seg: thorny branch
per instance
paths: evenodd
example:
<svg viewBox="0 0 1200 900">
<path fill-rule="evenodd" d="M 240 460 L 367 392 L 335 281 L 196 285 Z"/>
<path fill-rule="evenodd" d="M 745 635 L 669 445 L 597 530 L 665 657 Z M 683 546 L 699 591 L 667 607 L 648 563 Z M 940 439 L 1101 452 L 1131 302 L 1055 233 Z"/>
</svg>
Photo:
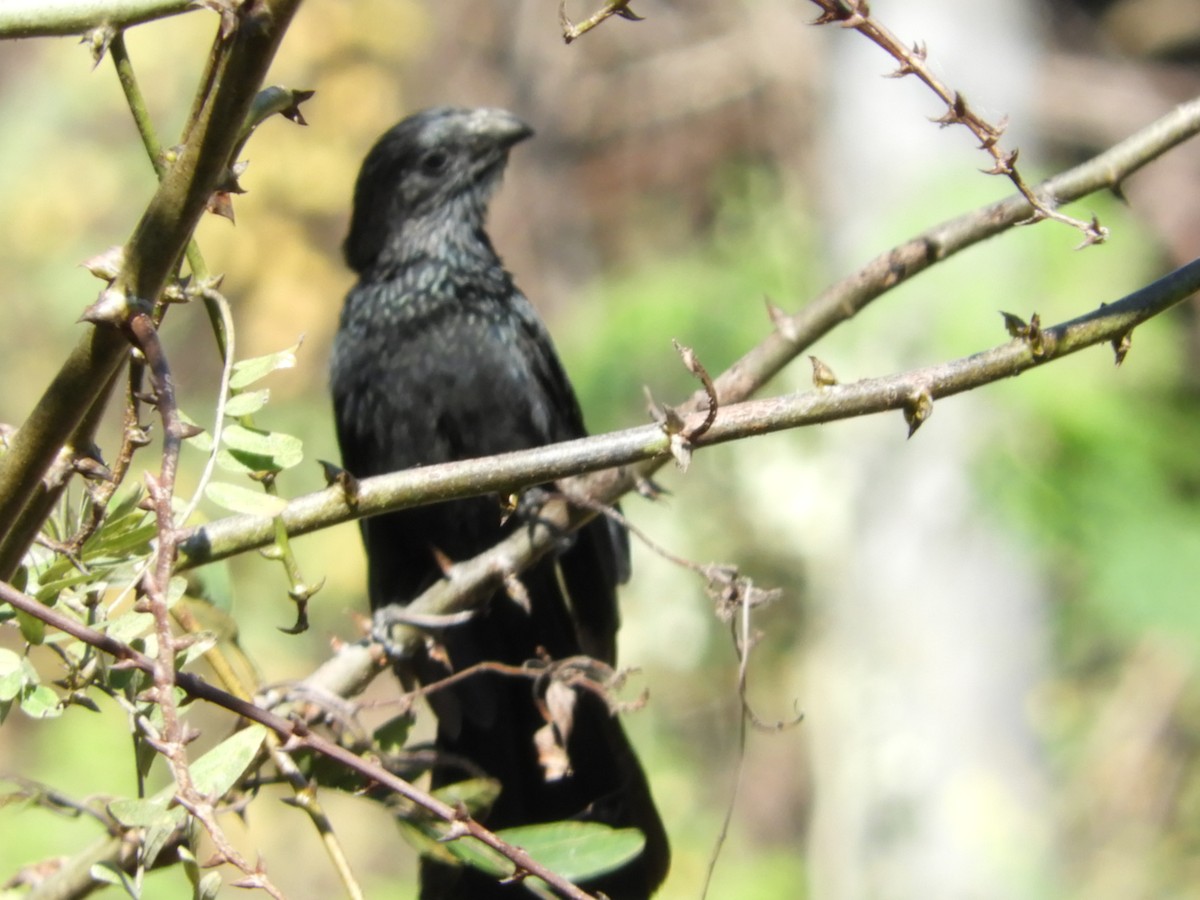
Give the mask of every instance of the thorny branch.
<svg viewBox="0 0 1200 900">
<path fill-rule="evenodd" d="M 200 822 L 215 844 L 220 858 L 238 868 L 245 877 L 243 884 L 259 887 L 280 900 L 283 896 L 259 867 L 252 866 L 234 847 L 217 821 L 212 798 L 202 795 L 191 778 L 186 747 L 196 735 L 184 725 L 174 694 L 178 679 L 176 656 L 188 640 L 175 638 L 169 606 L 169 591 L 179 534 L 175 524 L 172 504 L 180 450 L 187 433 L 179 414 L 171 371 L 154 323 L 148 311 L 134 313 L 128 324 L 129 338 L 144 358 L 152 378 L 154 398 L 163 426 L 162 462 L 158 477 L 146 472 L 145 479 L 157 526 L 157 542 L 153 563 L 143 576 L 141 588 L 154 621 L 157 654 L 151 669 L 153 684 L 150 695 L 161 711 L 163 723 L 158 734 L 147 733 L 145 739 L 166 759 L 177 787 L 176 800 Z"/>
<path fill-rule="evenodd" d="M 709 431 L 697 441 L 697 448 L 755 435 L 893 410 L 904 412 L 920 405 L 927 419 L 934 401 L 1016 375 L 1091 346 L 1120 340 L 1139 324 L 1185 300 L 1200 289 L 1200 260 L 1196 260 L 1122 299 L 1059 325 L 1041 328 L 1036 347 L 1028 338 L 1018 338 L 971 356 L 901 373 L 787 395 L 724 405 Z M 400 496 L 426 496 L 432 486 L 440 498 L 512 490 L 514 483 L 546 482 L 582 470 L 599 459 L 602 466 L 618 465 L 568 483 L 567 492 L 611 504 L 670 459 L 668 438 L 659 426 L 651 425 L 544 448 L 362 480 L 357 510 L 346 509 L 347 519 L 358 515 L 363 505 L 375 506 L 384 487 L 404 486 Z M 564 533 L 578 529 L 596 514 L 571 502 L 552 501 L 540 510 L 536 521 L 481 555 L 452 566 L 445 577 L 408 606 L 411 612 L 440 614 L 473 608 L 481 598 L 500 588 L 507 573 L 524 570 L 554 548 Z M 294 501 L 296 516 L 288 521 L 304 526 L 321 501 L 339 506 L 336 488 Z M 423 638 L 420 631 L 408 629 L 395 639 L 397 649 L 418 649 Z M 705 413 L 696 412 L 688 421 L 701 421 Z M 251 523 L 241 520 L 239 532 Z M 428 476 L 424 491 L 417 486 Z"/>
<path fill-rule="evenodd" d="M 1060 212 L 1049 197 L 1034 192 L 1016 167 L 1019 149 L 1006 150 L 999 144 L 1008 122 L 990 123 L 973 109 L 962 94 L 944 84 L 926 64 L 927 48 L 919 43 L 910 48 L 871 15 L 868 0 L 811 0 L 823 11 L 814 24 L 821 25 L 835 22 L 858 31 L 896 59 L 900 65 L 890 77 L 915 76 L 946 104 L 947 111 L 934 121 L 941 126 L 961 125 L 965 127 L 980 141 L 980 148 L 990 154 L 994 164 L 985 174 L 1006 176 L 1030 205 L 1032 212 L 1029 223 L 1048 218 L 1066 224 L 1080 231 L 1085 236 L 1081 247 L 1104 242 L 1109 232 L 1094 216 L 1090 221 L 1080 220 Z"/>
<path fill-rule="evenodd" d="M 927 392 L 930 400 L 968 390 L 1011 376 L 1096 344 L 1118 340 L 1140 323 L 1178 303 L 1200 288 L 1199 260 L 1118 301 L 1041 332 L 1045 349 L 1035 354 L 1026 341 L 1018 339 L 971 356 L 920 369 L 781 396 L 723 405 L 709 430 L 695 440 L 696 448 L 781 430 L 911 407 Z M 578 488 L 595 499 L 610 503 L 669 458 L 671 437 L 658 425 L 643 426 L 491 457 L 440 464 L 360 480 L 352 498 L 340 484 L 293 500 L 280 515 L 291 535 L 310 533 L 333 524 L 430 502 L 496 493 L 507 496 L 528 486 L 593 472 Z M 272 519 L 239 514 L 193 529 L 180 545 L 180 571 L 269 544 L 274 536 Z M 492 591 L 508 573 L 522 570 L 529 563 L 521 554 L 506 555 L 507 541 L 469 565 L 456 564 L 441 584 L 455 584 L 454 591 Z M 465 596 L 457 603 L 418 603 L 409 605 L 409 613 L 448 614 L 472 606 Z M 703 393 L 699 412 L 689 414 L 684 425 L 699 424 L 707 415 L 707 393 Z M 426 596 L 430 598 L 444 588 L 436 587 Z M 644 462 L 636 471 L 625 467 Z M 540 533 L 537 527 L 521 533 Z"/>
<path fill-rule="evenodd" d="M 158 299 L 208 202 L 228 169 L 229 156 L 267 69 L 300 0 L 259 0 L 229 8 L 222 21 L 178 151 L 125 247 L 120 270 L 107 294 L 115 300 L 126 297 L 130 305 Z M 0 459 L 0 577 L 11 577 L 42 524 L 25 512 L 33 506 L 43 477 L 89 412 L 102 407 L 108 385 L 126 356 L 128 346 L 116 329 L 91 324 Z M 112 315 L 121 316 L 129 311 L 117 308 Z"/>
<path fill-rule="evenodd" d="M 1013 179 L 1020 196 L 968 217 L 964 228 L 954 231 L 959 219 L 888 254 L 883 274 L 868 266 L 856 281 L 837 286 L 797 316 L 778 318 L 772 340 L 782 340 L 783 351 L 760 355 L 754 367 L 737 364 L 715 383 L 704 377 L 705 390 L 694 406 L 705 415 L 689 417 L 690 435 L 700 446 L 764 431 L 887 409 L 903 409 L 912 430 L 928 417 L 933 399 L 1013 374 L 1087 345 L 1110 339 L 1122 355 L 1132 326 L 1183 298 L 1199 284 L 1195 262 L 1162 282 L 1112 307 L 1054 328 L 1029 330 L 1009 344 L 967 359 L 886 379 L 825 388 L 815 402 L 809 394 L 744 404 L 736 403 L 829 328 L 852 315 L 880 293 L 949 254 L 1030 216 L 1068 219 L 1053 210 L 1057 203 L 1101 186 L 1116 187 L 1125 175 L 1196 130 L 1196 109 L 1180 110 L 1168 135 L 1165 127 L 1139 135 L 1143 156 L 1119 156 L 1120 165 L 1075 183 L 1066 175 L 1034 191 L 1024 185 L 1012 164 L 1016 157 L 997 149 L 1001 129 L 978 120 L 958 95 L 924 77 L 923 50 L 908 51 L 880 28 L 871 34 L 886 35 L 899 50 L 890 51 L 941 96 L 951 110 L 944 124 L 961 123 L 972 129 L 996 160 L 996 171 Z M 293 724 L 204 684 L 189 673 L 174 673 L 173 654 L 181 645 L 156 613 L 159 658 L 155 660 L 62 616 L 1 583 L 0 599 L 153 675 L 157 692 L 176 684 L 191 696 L 219 704 L 269 726 L 292 747 L 310 747 L 395 790 L 508 856 L 520 870 L 536 874 L 573 897 L 586 896 L 545 872 L 472 821 L 396 778 Z M 482 557 L 454 567 L 441 587 L 458 592 L 457 609 L 471 608 L 461 599 L 526 564 L 561 539 L 561 528 L 524 532 Z M 607 472 L 585 481 L 598 503 L 610 501 L 667 458 L 660 444 L 661 428 L 631 429 L 644 446 L 637 450 L 614 450 L 602 437 L 588 440 L 592 468 L 650 459 L 638 472 Z M 164 608 L 178 534 L 169 510 L 174 477 L 171 453 L 164 447 L 163 469 L 157 479 L 147 477 L 160 529 L 155 565 L 143 583 L 152 609 Z M 156 347 L 157 334 L 135 315 L 128 324 L 151 365 L 167 436 L 178 450 L 178 431 L 171 438 L 170 402 L 163 402 L 163 384 L 169 386 L 169 370 Z M 379 506 L 375 483 L 386 479 L 364 481 L 367 504 L 358 510 L 335 490 L 321 493 L 335 501 L 321 510 L 321 525 L 402 505 Z M 157 739 L 182 758 L 188 736 L 176 718 Z M 530 473 L 531 454 L 504 475 L 515 488 L 547 479 Z M 191 565 L 218 557 L 200 537 L 221 534 L 219 529 L 193 534 Z M 575 527 L 595 512 L 573 504 L 559 504 L 563 527 Z M 581 455 L 563 455 L 554 448 L 537 460 L 579 472 Z M 627 3 L 611 2 L 574 36 L 615 14 L 633 18 Z M 494 490 L 478 478 L 471 484 L 447 481 L 447 497 Z M 439 615 L 456 605 L 421 598 L 412 614 Z M 860 11 L 859 31 L 870 20 L 864 2 L 844 7 Z M 180 781 L 181 801 L 195 810 L 198 806 Z M 215 76 L 197 111 L 220 89 Z M 244 545 L 219 550 L 222 556 L 248 548 Z M 747 644 L 749 631 L 744 621 L 739 646 Z M 159 273 L 153 270 L 138 283 L 151 284 Z M 844 9 L 842 5 L 813 0 L 824 8 Z M 593 448 L 608 447 L 601 461 Z M 725 405 L 715 417 L 718 396 Z M 1104 157 L 1117 159 L 1116 148 Z M 95 355 L 110 354 L 102 346 Z"/>
<path fill-rule="evenodd" d="M 177 672 L 174 683 L 191 699 L 206 701 L 266 727 L 284 741 L 283 749 L 289 752 L 307 748 L 390 790 L 453 826 L 455 837 L 472 837 L 509 859 L 519 872 L 525 872 L 545 881 L 569 900 L 592 900 L 589 895 L 535 861 L 523 849 L 508 844 L 461 811 L 418 789 L 371 760 L 365 759 L 312 731 L 303 722 L 290 720 L 218 688 L 189 672 Z M 125 665 L 155 677 L 159 662 L 127 644 L 84 624 L 52 607 L 48 607 L 5 582 L 0 581 L 0 600 L 56 629 L 106 653 Z"/>
<path fill-rule="evenodd" d="M 565 43 L 569 44 L 614 15 L 632 21 L 641 21 L 642 17 L 633 12 L 630 6 L 631 0 L 605 0 L 605 5 L 582 22 L 577 25 L 572 23 L 566 13 L 566 0 L 560 0 L 559 9 L 559 21 Z"/>
</svg>

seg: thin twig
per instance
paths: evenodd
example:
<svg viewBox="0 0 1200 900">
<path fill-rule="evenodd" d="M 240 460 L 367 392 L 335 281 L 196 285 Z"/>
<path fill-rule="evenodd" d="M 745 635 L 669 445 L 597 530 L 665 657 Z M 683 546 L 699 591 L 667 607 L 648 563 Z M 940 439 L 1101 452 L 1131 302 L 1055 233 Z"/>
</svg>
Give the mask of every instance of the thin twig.
<svg viewBox="0 0 1200 900">
<path fill-rule="evenodd" d="M 589 895 L 534 860 L 522 849 L 509 844 L 459 810 L 418 789 L 374 762 L 367 760 L 311 731 L 301 722 L 291 721 L 224 691 L 188 672 L 177 672 L 175 684 L 190 698 L 212 703 L 271 730 L 282 739 L 287 750 L 307 748 L 388 789 L 454 826 L 464 836 L 469 836 L 492 848 L 512 862 L 516 868 L 543 880 L 569 900 L 595 900 Z M 0 581 L 0 600 L 56 629 L 90 645 L 136 669 L 153 676 L 157 665 L 155 660 L 111 636 L 83 624 L 52 607 L 48 607 L 5 582 Z"/>
<path fill-rule="evenodd" d="M 123 267 L 112 287 L 113 296 L 149 303 L 160 295 L 211 196 L 228 166 L 228 154 L 300 0 L 260 0 L 236 7 L 240 23 L 231 33 L 219 33 L 210 57 L 210 68 L 197 96 L 182 145 L 125 248 Z M 36 494 L 40 481 L 78 425 L 104 394 L 114 372 L 125 358 L 127 344 L 117 329 L 91 324 L 23 424 L 0 463 L 0 578 L 11 577 L 37 531 L 10 532 Z"/>
<path fill-rule="evenodd" d="M 605 0 L 605 5 L 577 25 L 572 23 L 566 13 L 566 0 L 560 0 L 559 11 L 559 21 L 565 43 L 569 44 L 613 16 L 617 16 L 632 21 L 641 21 L 642 17 L 633 12 L 629 5 L 632 0 Z"/>
<path fill-rule="evenodd" d="M 915 76 L 940 98 L 947 106 L 946 114 L 934 121 L 941 126 L 963 125 L 980 141 L 980 148 L 990 154 L 994 165 L 985 174 L 1006 176 L 1030 205 L 1032 212 L 1029 223 L 1043 218 L 1058 221 L 1078 230 L 1085 236 L 1080 247 L 1104 242 L 1109 232 L 1094 218 L 1087 222 L 1059 212 L 1052 199 L 1034 192 L 1017 169 L 1018 150 L 1006 150 L 999 144 L 1007 123 L 991 124 L 973 109 L 962 94 L 944 84 L 926 64 L 927 51 L 923 43 L 908 47 L 885 26 L 872 17 L 867 0 L 811 0 L 822 9 L 822 14 L 815 24 L 839 23 L 862 34 L 895 58 L 900 65 L 892 77 Z"/>
<path fill-rule="evenodd" d="M 1183 301 L 1200 287 L 1200 262 L 1193 262 L 1128 296 L 1056 327 L 1042 329 L 1050 350 L 1037 356 L 1024 341 L 1013 341 L 971 356 L 907 372 L 776 397 L 723 405 L 710 429 L 694 442 L 698 448 L 781 430 L 905 408 L 915 392 L 928 388 L 934 400 L 1011 377 L 1081 349 L 1120 338 L 1140 323 Z M 337 485 L 293 500 L 281 514 L 290 535 L 306 534 L 339 523 L 419 504 L 491 493 L 510 494 L 532 484 L 544 484 L 583 472 L 593 472 L 580 491 L 602 502 L 611 502 L 669 458 L 669 438 L 658 425 L 647 425 L 597 436 L 484 458 L 428 466 L 361 480 L 352 502 Z M 191 568 L 270 544 L 274 537 L 272 519 L 239 514 L 195 528 L 180 545 L 180 569 Z M 523 553 L 507 554 L 501 548 L 521 545 L 504 541 L 493 554 L 481 554 L 470 577 L 461 564 L 453 569 L 454 592 L 491 589 L 506 575 L 529 564 Z M 436 604 L 409 606 L 413 612 L 441 614 L 458 610 Z M 692 414 L 698 424 L 707 415 L 707 394 L 701 394 L 700 412 Z M 637 471 L 603 471 L 640 462 L 647 466 Z"/>
<path fill-rule="evenodd" d="M 200 6 L 193 0 L 57 0 L 51 3 L 44 0 L 5 0 L 0 5 L 0 39 L 8 39 L 81 34 L 100 28 L 118 29 L 195 10 Z"/>
</svg>

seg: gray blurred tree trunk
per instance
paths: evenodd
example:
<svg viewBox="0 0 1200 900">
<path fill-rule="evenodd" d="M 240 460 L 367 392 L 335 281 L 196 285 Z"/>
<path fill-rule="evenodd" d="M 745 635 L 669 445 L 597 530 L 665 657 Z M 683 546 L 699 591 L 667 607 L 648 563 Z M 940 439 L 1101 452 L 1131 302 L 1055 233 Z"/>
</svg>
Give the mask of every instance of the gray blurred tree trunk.
<svg viewBox="0 0 1200 900">
<path fill-rule="evenodd" d="M 1026 897 L 1047 888 L 1054 831 L 1046 772 L 1027 714 L 1031 692 L 1042 677 L 1046 643 L 1042 588 L 1032 565 L 994 524 L 973 488 L 969 470 L 991 427 L 985 393 L 971 404 L 944 409 L 905 447 L 894 440 L 860 441 L 848 433 L 830 437 L 861 462 L 858 479 L 846 498 L 849 557 L 815 563 L 811 597 L 819 608 L 805 701 L 817 790 L 810 842 L 811 895 L 822 900 Z M 920 197 L 949 178 L 986 166 L 982 156 L 955 130 L 913 127 L 923 117 L 940 115 L 933 98 L 912 82 L 879 83 L 890 62 L 881 51 L 862 39 L 831 41 L 827 71 L 835 72 L 824 134 L 824 170 L 844 174 L 824 179 L 821 191 L 835 271 L 848 271 L 881 247 L 880 219 L 923 204 Z M 899 35 L 926 42 L 941 74 L 995 120 L 1007 112 L 1015 122 L 1029 121 L 1037 39 L 1030 4 L 924 0 L 875 9 Z M 892 333 L 893 348 L 933 352 L 927 330 L 915 321 L 908 333 Z M 1008 135 L 1008 142 L 1033 155 L 1026 135 Z M 896 362 L 863 359 L 864 372 Z"/>
</svg>

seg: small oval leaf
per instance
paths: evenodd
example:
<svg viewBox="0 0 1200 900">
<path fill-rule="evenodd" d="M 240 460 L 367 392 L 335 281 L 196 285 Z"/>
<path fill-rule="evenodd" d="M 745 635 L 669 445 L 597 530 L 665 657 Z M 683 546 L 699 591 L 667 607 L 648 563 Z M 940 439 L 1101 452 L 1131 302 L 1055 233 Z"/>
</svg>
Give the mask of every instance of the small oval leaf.
<svg viewBox="0 0 1200 900">
<path fill-rule="evenodd" d="M 206 496 L 213 502 L 230 511 L 271 518 L 279 514 L 286 508 L 287 502 L 282 498 L 270 495 L 265 492 L 223 482 L 210 482 L 205 489 Z"/>
<path fill-rule="evenodd" d="M 240 361 L 234 364 L 230 380 L 230 390 L 238 391 L 257 381 L 276 370 L 294 367 L 296 363 L 296 350 L 300 347 L 300 342 L 279 352 Z"/>
<path fill-rule="evenodd" d="M 248 391 L 234 394 L 227 399 L 224 411 L 226 416 L 237 417 L 251 415 L 261 410 L 267 404 L 269 397 L 269 389 L 259 389 L 261 390 Z"/>
<path fill-rule="evenodd" d="M 259 459 L 267 462 L 266 467 L 261 466 L 254 471 L 279 470 L 293 467 L 303 461 L 303 442 L 295 436 L 279 432 L 271 432 L 230 423 L 222 433 L 222 442 L 235 457 L 249 465 L 255 465 Z M 248 462 L 246 457 L 252 458 Z"/>
</svg>

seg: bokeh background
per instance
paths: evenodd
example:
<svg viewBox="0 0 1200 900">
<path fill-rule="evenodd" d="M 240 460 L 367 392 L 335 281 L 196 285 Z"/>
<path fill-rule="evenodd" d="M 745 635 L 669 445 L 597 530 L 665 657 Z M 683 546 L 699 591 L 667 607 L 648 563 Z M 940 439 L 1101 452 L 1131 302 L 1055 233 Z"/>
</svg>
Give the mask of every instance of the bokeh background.
<svg viewBox="0 0 1200 900">
<path fill-rule="evenodd" d="M 639 546 L 623 604 L 622 657 L 652 694 L 648 708 L 628 717 L 675 844 L 675 865 L 662 897 L 698 897 L 730 798 L 737 801 L 709 896 L 747 898 L 1200 898 L 1200 477 L 1196 314 L 1191 304 L 1140 328 L 1122 369 L 1101 348 L 940 405 L 911 441 L 898 414 L 778 435 L 699 453 L 687 474 L 663 471 L 664 501 L 628 500 L 625 511 L 658 542 L 693 560 L 735 562 L 760 585 L 782 587 L 782 599 L 759 616 L 748 694 L 763 719 L 805 718 L 777 734 L 752 733 L 739 766 L 736 656 L 697 579 Z M 670 340 L 693 346 L 710 371 L 719 371 L 769 331 L 764 298 L 790 311 L 900 238 L 1008 193 L 966 134 L 929 123 L 943 111 L 913 80 L 885 81 L 893 63 L 854 32 L 808 26 L 816 8 L 799 0 L 642 0 L 640 24 L 614 19 L 569 47 L 560 40 L 554 4 L 543 0 L 314 0 L 300 10 L 270 80 L 318 92 L 303 108 L 307 129 L 274 119 L 250 143 L 235 224 L 210 216 L 198 240 L 235 308 L 239 357 L 281 349 L 303 336 L 298 368 L 271 376 L 272 401 L 258 423 L 303 436 L 309 459 L 337 459 L 325 386 L 328 349 L 348 277 L 338 256 L 357 164 L 378 134 L 410 110 L 441 103 L 507 106 L 538 128 L 538 139 L 517 149 L 492 217 L 494 238 L 521 285 L 547 317 L 594 431 L 645 422 L 642 385 L 668 403 L 693 389 Z M 76 320 L 99 287 L 78 262 L 126 239 L 154 186 L 109 61 L 96 66 L 74 38 L 0 44 L 0 367 L 0 422 L 20 423 L 76 338 Z M 1083 159 L 1200 92 L 1200 19 L 1191 0 L 874 0 L 873 13 L 909 41 L 925 41 L 936 71 L 994 121 L 1006 115 L 1028 177 L 1043 177 Z M 1079 235 L 1052 223 L 1019 230 L 966 253 L 885 297 L 814 348 L 844 382 L 964 355 L 1006 340 L 998 309 L 1057 322 L 1119 297 L 1195 254 L 1200 217 L 1200 148 L 1186 144 L 1111 196 L 1088 198 L 1072 212 L 1098 215 L 1113 232 L 1108 244 L 1076 252 Z M 325 578 L 307 635 L 282 635 L 292 616 L 280 567 L 249 557 L 214 575 L 266 683 L 304 676 L 337 638 L 355 638 L 365 601 L 357 530 L 346 525 L 296 542 L 306 578 Z M 124 717 L 110 706 L 41 724 L 14 715 L 0 731 L 0 771 L 40 778 L 76 796 L 134 791 Z M 200 12 L 130 30 L 127 42 L 165 143 L 177 136 L 216 24 Z M 338 888 L 307 820 L 280 804 L 258 802 L 233 829 L 291 897 L 338 896 Z M 323 794 L 370 897 L 411 896 L 414 864 L 384 812 L 367 802 Z M 89 824 L 10 806 L 0 809 L 0 878 L 37 859 L 72 853 L 96 834 Z M 186 408 L 207 414 L 220 367 L 202 309 L 175 309 L 166 329 Z M 281 476 L 288 496 L 323 485 L 314 463 Z M 808 386 L 806 361 L 770 385 L 778 393 Z M 150 880 L 146 896 L 178 896 L 179 882 Z M 382 703 L 396 688 L 382 678 L 370 697 Z"/>
</svg>

